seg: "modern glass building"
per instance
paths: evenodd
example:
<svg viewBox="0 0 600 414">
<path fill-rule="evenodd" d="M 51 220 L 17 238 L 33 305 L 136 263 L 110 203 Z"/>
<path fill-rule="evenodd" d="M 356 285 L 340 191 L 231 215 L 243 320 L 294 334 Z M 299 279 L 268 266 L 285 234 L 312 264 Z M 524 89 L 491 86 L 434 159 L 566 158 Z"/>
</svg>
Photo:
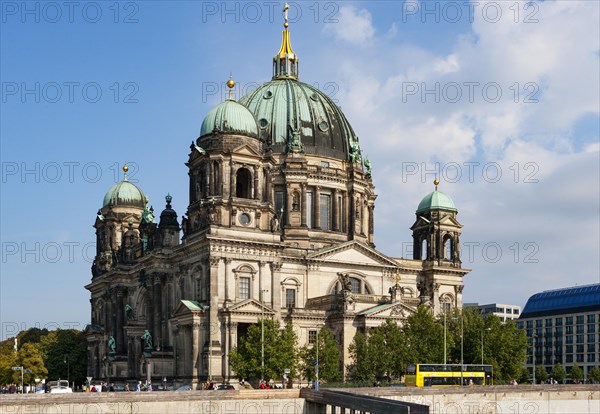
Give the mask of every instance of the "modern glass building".
<svg viewBox="0 0 600 414">
<path fill-rule="evenodd" d="M 593 284 L 546 291 L 532 295 L 527 302 L 516 325 L 526 330 L 530 345 L 526 366 L 532 374 L 534 367 L 544 366 L 549 373 L 555 364 L 559 363 L 563 365 L 569 373 L 574 364 L 582 367 L 586 379 L 590 370 L 595 366 L 600 366 L 600 284 Z"/>
</svg>

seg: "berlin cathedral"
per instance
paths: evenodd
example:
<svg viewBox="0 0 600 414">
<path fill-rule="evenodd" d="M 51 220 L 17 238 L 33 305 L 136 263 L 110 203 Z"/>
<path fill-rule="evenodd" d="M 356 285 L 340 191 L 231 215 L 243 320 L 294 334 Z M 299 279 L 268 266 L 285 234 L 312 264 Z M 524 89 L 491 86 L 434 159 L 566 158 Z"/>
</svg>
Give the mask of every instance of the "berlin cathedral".
<svg viewBox="0 0 600 414">
<path fill-rule="evenodd" d="M 343 357 L 339 367 L 344 374 L 350 361 L 348 347 L 356 333 L 378 325 L 391 318 L 399 324 L 421 304 L 431 307 L 434 314 L 462 304 L 463 277 L 470 271 L 461 267 L 459 246 L 462 225 L 457 220 L 457 210 L 451 198 L 436 188 L 419 202 L 413 227 L 413 259 L 395 258 L 374 249 L 374 218 L 376 194 L 369 160 L 361 153 L 359 139 L 340 108 L 323 92 L 299 80 L 299 59 L 292 49 L 286 20 L 280 49 L 273 59 L 273 78 L 239 99 L 227 99 L 208 112 L 202 123 L 199 137 L 191 144 L 187 163 L 189 179 L 189 205 L 180 220 L 167 194 L 165 209 L 156 217 L 144 192 L 127 179 L 127 166 L 122 180 L 107 191 L 94 225 L 97 247 L 91 282 L 84 287 L 91 293 L 91 324 L 86 327 L 88 350 L 88 376 L 121 381 L 150 378 L 198 387 L 203 381 L 236 382 L 237 378 L 229 363 L 229 354 L 250 326 L 265 318 L 293 325 L 301 346 L 312 343 L 318 330 L 325 326 L 333 331 Z"/>
</svg>

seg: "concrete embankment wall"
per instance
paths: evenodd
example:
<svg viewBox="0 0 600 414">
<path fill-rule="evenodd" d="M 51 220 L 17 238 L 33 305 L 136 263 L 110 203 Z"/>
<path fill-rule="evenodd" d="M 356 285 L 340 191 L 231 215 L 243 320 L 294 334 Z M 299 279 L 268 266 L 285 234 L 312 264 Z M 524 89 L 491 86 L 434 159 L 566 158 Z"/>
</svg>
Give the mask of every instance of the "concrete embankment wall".
<svg viewBox="0 0 600 414">
<path fill-rule="evenodd" d="M 348 391 L 430 406 L 430 414 L 563 414 L 600 414 L 600 385 L 595 385 L 531 385 L 478 387 L 422 388 L 397 388 L 393 387 L 381 388 L 345 389 Z"/>
<path fill-rule="evenodd" d="M 211 414 L 303 414 L 305 410 L 305 401 L 299 397 L 299 390 L 244 390 L 242 391 L 200 391 L 178 392 L 140 392 L 52 394 L 0 395 L 0 414 L 60 413 L 65 414 L 111 414 L 171 413 L 182 414 L 186 413 Z"/>
</svg>

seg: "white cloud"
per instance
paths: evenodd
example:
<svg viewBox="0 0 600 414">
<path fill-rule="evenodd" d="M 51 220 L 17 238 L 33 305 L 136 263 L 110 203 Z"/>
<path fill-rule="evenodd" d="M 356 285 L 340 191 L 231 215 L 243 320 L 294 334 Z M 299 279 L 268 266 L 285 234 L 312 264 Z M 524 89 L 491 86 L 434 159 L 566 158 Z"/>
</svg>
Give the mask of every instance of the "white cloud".
<svg viewBox="0 0 600 414">
<path fill-rule="evenodd" d="M 503 19 L 494 24 L 481 18 L 481 4 L 476 9 L 472 32 L 457 37 L 454 47 L 443 54 L 405 43 L 393 44 L 391 38 L 371 36 L 370 50 L 348 48 L 336 75 L 344 81 L 339 95 L 346 115 L 361 138 L 361 145 L 373 163 L 378 196 L 376 215 L 376 243 L 387 255 L 407 257 L 405 247 L 410 244 L 411 215 L 422 196 L 432 190 L 434 161 L 443 167 L 452 161 L 462 167 L 462 179 L 455 183 L 446 181 L 439 187 L 453 197 L 460 211 L 459 220 L 465 225 L 463 241 L 498 243 L 503 249 L 501 261 L 494 263 L 480 251 L 464 266 L 475 270 L 466 280 L 465 299 L 471 301 L 513 301 L 521 306 L 530 294 L 543 289 L 598 282 L 599 221 L 598 162 L 600 145 L 597 131 L 576 137 L 573 132 L 578 121 L 591 114 L 599 115 L 599 3 L 583 1 L 559 2 L 536 2 L 538 23 L 524 23 L 524 8 L 516 24 L 510 3 L 494 2 L 503 7 Z M 440 91 L 450 83 L 478 82 L 473 101 L 468 98 L 468 88 L 463 86 L 461 99 L 453 103 Z M 495 183 L 481 171 L 486 165 L 497 166 L 502 175 Z M 493 83 L 499 86 L 502 96 L 494 103 L 492 87 L 485 96 L 481 86 Z M 479 161 L 471 182 L 464 162 Z M 439 100 L 432 94 L 422 94 L 423 89 L 433 90 L 438 84 L 440 89 Z M 407 174 L 407 163 L 417 164 L 417 174 Z M 416 94 L 407 96 L 407 85 L 420 88 Z M 535 262 L 529 263 L 523 260 L 531 254 Z"/>
<path fill-rule="evenodd" d="M 338 23 L 325 26 L 327 32 L 333 33 L 336 38 L 352 44 L 363 45 L 371 41 L 375 34 L 375 30 L 372 24 L 372 15 L 365 9 L 358 10 L 353 6 L 343 6 L 339 8 Z"/>
</svg>

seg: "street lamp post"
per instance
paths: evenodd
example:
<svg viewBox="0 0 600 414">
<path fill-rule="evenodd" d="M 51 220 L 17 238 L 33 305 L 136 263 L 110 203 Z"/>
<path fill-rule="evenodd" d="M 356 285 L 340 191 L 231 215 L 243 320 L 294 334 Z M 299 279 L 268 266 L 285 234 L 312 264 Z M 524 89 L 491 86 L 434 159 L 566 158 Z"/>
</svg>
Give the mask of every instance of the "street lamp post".
<svg viewBox="0 0 600 414">
<path fill-rule="evenodd" d="M 207 370 L 208 380 L 210 384 L 212 378 L 211 371 L 211 344 L 212 346 L 211 339 L 211 326 L 210 321 L 209 319 L 208 328 L 208 343 L 207 364 Z M 205 313 L 210 310 L 210 306 L 209 305 L 205 305 L 204 304 L 203 309 Z"/>
<path fill-rule="evenodd" d="M 319 391 L 319 329 L 317 329 L 316 336 L 316 361 L 315 374 L 316 382 L 315 391 Z"/>
<path fill-rule="evenodd" d="M 447 363 L 447 313 L 448 309 L 446 306 L 448 303 L 448 301 L 443 301 L 442 304 L 443 304 L 444 322 L 444 365 L 448 364 Z"/>
<path fill-rule="evenodd" d="M 535 352 L 536 344 L 537 334 L 533 334 L 532 337 L 532 353 L 533 367 L 532 371 L 533 377 L 533 385 L 537 384 L 536 383 L 536 374 L 535 370 L 536 358 Z"/>
<path fill-rule="evenodd" d="M 489 331 L 492 329 L 488 327 L 489 328 L 484 328 L 481 332 L 481 363 L 483 366 L 484 362 L 484 331 Z"/>
<path fill-rule="evenodd" d="M 464 316 L 461 308 L 461 386 L 464 385 Z"/>
<path fill-rule="evenodd" d="M 461 386 L 464 385 L 464 316 L 461 308 L 460 322 L 461 320 Z M 452 317 L 453 321 L 459 319 L 457 318 Z"/>
<path fill-rule="evenodd" d="M 67 364 L 67 373 L 68 381 L 70 384 L 70 363 L 69 354 L 64 354 L 64 360 L 63 362 Z"/>
</svg>

